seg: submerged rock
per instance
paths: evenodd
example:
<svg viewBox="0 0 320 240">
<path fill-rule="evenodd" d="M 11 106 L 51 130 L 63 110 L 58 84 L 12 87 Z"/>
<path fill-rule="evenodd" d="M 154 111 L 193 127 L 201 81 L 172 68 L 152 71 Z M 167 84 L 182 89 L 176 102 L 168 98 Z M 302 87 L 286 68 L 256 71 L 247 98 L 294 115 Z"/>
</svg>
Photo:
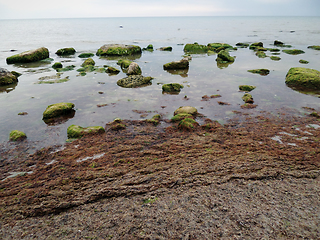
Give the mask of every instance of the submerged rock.
<svg viewBox="0 0 320 240">
<path fill-rule="evenodd" d="M 12 141 L 17 141 L 22 140 L 28 137 L 26 135 L 24 132 L 18 130 L 14 130 L 10 132 L 9 136 L 9 140 Z"/>
<path fill-rule="evenodd" d="M 69 103 L 63 102 L 62 103 L 58 103 L 50 105 L 47 107 L 43 114 L 43 120 L 57 117 L 64 115 L 66 115 L 75 110 L 73 110 L 73 109 L 75 105 L 73 103 Z"/>
<path fill-rule="evenodd" d="M 3 86 L 13 84 L 18 82 L 18 79 L 16 75 L 6 69 L 2 68 L 0 68 L 0 86 Z"/>
<path fill-rule="evenodd" d="M 101 47 L 98 50 L 96 54 L 98 56 L 121 56 L 126 55 L 141 54 L 142 51 L 140 47 L 135 45 L 114 44 L 106 44 Z"/>
<path fill-rule="evenodd" d="M 164 92 L 173 93 L 171 92 L 179 93 L 184 86 L 178 83 L 171 83 L 167 84 L 164 84 L 162 87 L 162 91 Z"/>
<path fill-rule="evenodd" d="M 68 138 L 80 138 L 86 135 L 99 134 L 104 133 L 105 131 L 105 129 L 101 126 L 94 126 L 86 127 L 86 128 L 76 125 L 70 125 L 67 130 L 67 134 Z"/>
<path fill-rule="evenodd" d="M 92 57 L 95 55 L 92 53 L 82 53 L 77 57 L 82 58 L 87 58 Z"/>
<path fill-rule="evenodd" d="M 181 69 L 185 69 L 189 67 L 189 61 L 187 57 L 184 58 L 178 61 L 174 61 L 163 65 L 164 70 L 170 70 Z"/>
<path fill-rule="evenodd" d="M 308 68 L 295 67 L 290 69 L 287 74 L 285 83 L 290 87 L 295 87 L 299 88 L 303 90 L 304 89 L 308 90 L 309 89 L 320 90 L 320 72 L 316 70 Z"/>
<path fill-rule="evenodd" d="M 127 77 L 119 80 L 117 81 L 117 85 L 121 87 L 128 88 L 133 88 L 142 86 L 151 84 L 152 77 L 144 77 L 141 75 L 131 75 Z"/>
<path fill-rule="evenodd" d="M 140 66 L 135 62 L 131 62 L 129 66 L 127 71 L 127 75 L 141 75 L 142 73 Z"/>
<path fill-rule="evenodd" d="M 191 131 L 198 126 L 200 125 L 192 118 L 185 118 L 179 122 L 178 129 L 182 130 Z"/>
<path fill-rule="evenodd" d="M 44 59 L 49 58 L 49 51 L 47 48 L 43 47 L 36 49 L 27 51 L 19 54 L 17 54 L 7 58 L 6 60 L 7 64 L 20 63 L 27 63 L 39 61 Z"/>
<path fill-rule="evenodd" d="M 176 111 L 175 109 L 174 115 L 181 114 L 179 113 L 184 113 L 193 115 L 197 115 L 198 113 L 197 109 L 195 107 L 187 106 L 181 106 L 183 107 L 179 107 Z"/>
<path fill-rule="evenodd" d="M 248 72 L 259 74 L 265 76 L 269 74 L 270 72 L 270 70 L 266 69 L 254 69 L 252 70 L 248 70 Z"/>
<path fill-rule="evenodd" d="M 56 53 L 58 56 L 73 55 L 76 51 L 75 49 L 71 47 L 72 48 L 63 48 L 56 51 Z"/>
</svg>

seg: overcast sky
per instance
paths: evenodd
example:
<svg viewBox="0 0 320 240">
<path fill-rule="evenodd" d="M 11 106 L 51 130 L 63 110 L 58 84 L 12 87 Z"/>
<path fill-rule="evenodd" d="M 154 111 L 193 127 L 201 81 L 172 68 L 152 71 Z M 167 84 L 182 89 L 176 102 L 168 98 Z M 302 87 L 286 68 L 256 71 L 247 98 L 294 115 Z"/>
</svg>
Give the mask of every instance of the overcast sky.
<svg viewBox="0 0 320 240">
<path fill-rule="evenodd" d="M 0 0 L 0 19 L 18 19 L 41 18 L 73 18 L 96 17 L 137 17 L 160 16 L 320 16 L 320 0 L 49 0 Z"/>
</svg>

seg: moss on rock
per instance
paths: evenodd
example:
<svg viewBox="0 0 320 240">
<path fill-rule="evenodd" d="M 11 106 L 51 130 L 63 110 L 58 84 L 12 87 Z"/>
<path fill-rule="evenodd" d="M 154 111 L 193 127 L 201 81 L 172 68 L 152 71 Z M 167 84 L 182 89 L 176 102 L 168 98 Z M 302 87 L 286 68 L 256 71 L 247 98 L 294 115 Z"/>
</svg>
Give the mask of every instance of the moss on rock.
<svg viewBox="0 0 320 240">
<path fill-rule="evenodd" d="M 152 77 L 144 77 L 141 75 L 131 75 L 127 77 L 119 80 L 117 81 L 117 85 L 121 87 L 128 88 L 133 88 L 142 86 L 146 85 L 151 84 Z"/>
<path fill-rule="evenodd" d="M 258 56 L 260 58 L 266 58 L 267 56 L 265 52 L 263 51 L 258 51 L 256 52 L 256 56 Z"/>
<path fill-rule="evenodd" d="M 84 62 L 83 62 L 81 66 L 83 67 L 90 66 L 94 66 L 95 65 L 95 61 L 91 58 L 86 59 Z"/>
<path fill-rule="evenodd" d="M 92 57 L 95 55 L 92 53 L 82 53 L 77 57 L 82 58 L 87 58 Z"/>
<path fill-rule="evenodd" d="M 251 70 L 248 70 L 248 72 L 249 72 L 262 75 L 264 76 L 269 74 L 270 72 L 270 70 L 266 69 L 255 69 Z"/>
<path fill-rule="evenodd" d="M 71 47 L 72 48 L 63 48 L 56 51 L 56 53 L 58 56 L 71 55 L 75 54 L 76 50 L 75 49 Z"/>
<path fill-rule="evenodd" d="M 201 45 L 197 43 L 193 43 L 195 44 L 186 44 L 184 47 L 184 52 L 191 53 L 206 53 L 208 50 L 208 46 L 204 45 Z"/>
<path fill-rule="evenodd" d="M 232 57 L 230 56 L 228 51 L 224 50 L 223 50 L 219 52 L 216 60 L 217 62 L 222 63 L 234 62 L 235 61 L 234 57 Z"/>
<path fill-rule="evenodd" d="M 13 84 L 18 82 L 18 80 L 17 76 L 13 74 L 14 73 L 8 71 L 7 69 L 1 68 L 0 69 L 0 86 L 3 86 Z"/>
<path fill-rule="evenodd" d="M 192 118 L 193 116 L 191 114 L 187 113 L 180 113 L 176 115 L 171 118 L 171 121 L 174 122 L 178 122 L 184 119 L 185 118 Z"/>
<path fill-rule="evenodd" d="M 132 61 L 125 59 L 120 59 L 122 60 L 118 60 L 117 64 L 123 69 L 127 69 L 130 65 L 132 62 Z"/>
<path fill-rule="evenodd" d="M 240 92 L 241 91 L 249 92 L 255 89 L 256 87 L 257 86 L 247 85 L 240 85 L 239 88 Z"/>
<path fill-rule="evenodd" d="M 263 48 L 263 43 L 261 42 L 255 42 L 257 43 L 252 43 L 249 48 L 249 49 L 254 50 L 256 50 L 256 48 L 261 47 Z"/>
<path fill-rule="evenodd" d="M 9 140 L 12 141 L 17 141 L 22 140 L 28 137 L 26 135 L 24 132 L 18 130 L 14 130 L 10 132 L 9 136 Z"/>
<path fill-rule="evenodd" d="M 139 65 L 135 62 L 131 62 L 127 70 L 127 73 L 125 74 L 130 75 L 141 75 L 142 73 L 142 71 Z"/>
<path fill-rule="evenodd" d="M 173 48 L 170 46 L 166 46 L 168 47 L 162 47 L 158 50 L 163 51 L 172 51 Z"/>
<path fill-rule="evenodd" d="M 299 59 L 299 63 L 304 64 L 308 64 L 309 62 L 309 61 L 301 59 L 300 61 Z"/>
<path fill-rule="evenodd" d="M 306 53 L 302 50 L 296 49 L 284 49 L 286 50 L 282 50 L 282 52 L 292 55 L 296 55 Z"/>
<path fill-rule="evenodd" d="M 195 107 L 187 106 L 182 106 L 175 110 L 174 115 L 174 116 L 178 114 L 183 113 L 190 114 L 194 116 L 198 114 L 198 112 L 196 108 Z"/>
<path fill-rule="evenodd" d="M 244 96 L 242 98 L 242 100 L 246 103 L 253 103 L 254 102 L 253 99 L 252 95 L 248 93 L 244 94 Z"/>
<path fill-rule="evenodd" d="M 208 49 L 208 50 L 216 52 L 220 52 L 220 51 L 228 49 L 229 50 L 233 49 L 233 46 L 230 45 L 225 43 L 210 43 L 207 45 Z"/>
<path fill-rule="evenodd" d="M 168 84 L 164 84 L 162 87 L 162 91 L 165 92 L 180 92 L 181 90 L 184 86 L 178 83 L 170 83 Z"/>
<path fill-rule="evenodd" d="M 187 57 L 185 58 L 184 58 L 178 61 L 174 61 L 163 65 L 163 69 L 166 70 L 184 69 L 187 69 L 189 66 L 189 61 Z"/>
<path fill-rule="evenodd" d="M 86 128 L 76 125 L 70 125 L 67 130 L 67 134 L 68 138 L 80 138 L 86 135 L 99 134 L 104 133 L 105 131 L 105 129 L 103 127 L 99 126 L 94 126 L 86 127 Z"/>
<path fill-rule="evenodd" d="M 114 44 L 113 44 L 106 44 L 99 48 L 96 54 L 98 56 L 121 56 L 126 55 L 141 54 L 142 51 L 140 47 L 135 45 Z"/>
<path fill-rule="evenodd" d="M 49 51 L 47 48 L 43 47 L 36 49 L 27 51 L 19 54 L 17 54 L 7 58 L 6 60 L 7 64 L 22 63 L 26 63 L 39 61 L 44 59 L 49 58 Z"/>
<path fill-rule="evenodd" d="M 247 43 L 237 43 L 236 46 L 241 48 L 245 48 L 249 47 L 249 44 Z"/>
<path fill-rule="evenodd" d="M 290 87 L 295 87 L 303 89 L 311 89 L 320 90 L 320 72 L 316 70 L 308 68 L 295 67 L 290 69 L 287 74 L 285 83 Z"/>
<path fill-rule="evenodd" d="M 47 107 L 43 114 L 43 119 L 48 119 L 58 117 L 60 116 L 69 114 L 73 109 L 75 105 L 73 103 L 61 102 L 63 103 L 58 103 L 50 105 Z"/>
<path fill-rule="evenodd" d="M 113 74 L 115 75 L 119 73 L 121 71 L 119 70 L 118 69 L 114 67 L 108 66 L 106 70 L 106 73 Z"/>
<path fill-rule="evenodd" d="M 200 125 L 193 119 L 191 118 L 185 118 L 179 122 L 178 129 L 187 131 L 191 131 L 198 126 Z"/>
<path fill-rule="evenodd" d="M 320 46 L 318 45 L 314 45 L 312 46 L 308 46 L 308 48 L 316 50 L 320 50 Z"/>
<path fill-rule="evenodd" d="M 282 59 L 281 58 L 277 56 L 270 56 L 270 59 L 274 61 L 278 61 Z"/>
<path fill-rule="evenodd" d="M 63 67 L 62 63 L 58 62 L 57 62 L 53 64 L 52 67 L 52 68 L 56 69 L 61 68 Z"/>
</svg>

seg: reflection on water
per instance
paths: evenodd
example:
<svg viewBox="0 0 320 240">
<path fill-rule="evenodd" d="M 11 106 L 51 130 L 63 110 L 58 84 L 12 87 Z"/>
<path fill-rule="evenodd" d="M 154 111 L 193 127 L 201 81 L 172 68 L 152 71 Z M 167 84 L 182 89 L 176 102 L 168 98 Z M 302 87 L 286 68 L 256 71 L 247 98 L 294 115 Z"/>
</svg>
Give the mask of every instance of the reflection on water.
<svg viewBox="0 0 320 240">
<path fill-rule="evenodd" d="M 12 91 L 17 87 L 18 83 L 19 82 L 12 84 L 4 86 L 0 86 L 0 93 L 4 93 L 4 92 L 8 93 Z"/>
<path fill-rule="evenodd" d="M 71 110 L 71 112 L 62 116 L 54 118 L 48 119 L 43 119 L 43 120 L 47 125 L 52 126 L 65 123 L 70 119 L 72 119 L 75 115 L 76 111 L 75 110 Z"/>
<path fill-rule="evenodd" d="M 188 76 L 188 74 L 189 68 L 184 69 L 170 70 L 164 70 L 173 75 L 179 75 L 184 78 L 187 78 Z"/>
</svg>

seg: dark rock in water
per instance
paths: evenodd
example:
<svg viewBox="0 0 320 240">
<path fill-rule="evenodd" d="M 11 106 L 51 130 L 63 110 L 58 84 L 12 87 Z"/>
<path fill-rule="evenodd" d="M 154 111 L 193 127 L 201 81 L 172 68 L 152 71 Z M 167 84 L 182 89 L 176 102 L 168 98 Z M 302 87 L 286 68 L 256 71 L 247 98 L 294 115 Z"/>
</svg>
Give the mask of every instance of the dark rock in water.
<svg viewBox="0 0 320 240">
<path fill-rule="evenodd" d="M 141 75 L 131 75 L 127 77 L 119 80 L 117 81 L 117 85 L 121 87 L 127 88 L 131 88 L 140 87 L 142 86 L 151 84 L 152 77 L 144 77 Z"/>
<path fill-rule="evenodd" d="M 142 49 L 142 50 L 147 51 L 153 51 L 154 49 L 152 44 L 149 44 L 147 47 Z"/>
<path fill-rule="evenodd" d="M 316 50 L 320 50 L 320 46 L 318 45 L 314 45 L 312 46 L 308 46 L 308 48 Z"/>
<path fill-rule="evenodd" d="M 224 50 L 223 50 L 221 51 L 220 51 L 216 60 L 216 61 L 221 63 L 230 62 L 234 62 L 235 59 L 229 55 L 228 51 Z"/>
<path fill-rule="evenodd" d="M 18 54 L 12 56 L 7 58 L 6 60 L 7 64 L 22 63 L 27 63 L 39 61 L 44 59 L 49 58 L 49 50 L 46 48 L 44 47 L 36 49 L 32 50 L 31 50 Z"/>
<path fill-rule="evenodd" d="M 189 61 L 187 57 L 185 58 L 184 58 L 178 61 L 174 61 L 163 65 L 164 70 L 182 69 L 185 69 L 189 67 Z"/>
<path fill-rule="evenodd" d="M 269 74 L 270 72 L 270 70 L 266 69 L 254 69 L 252 70 L 248 70 L 248 72 L 255 73 L 265 76 Z"/>
<path fill-rule="evenodd" d="M 320 90 L 320 71 L 319 71 L 312 69 L 306 68 L 296 67 L 290 69 L 287 74 L 285 83 L 290 87 L 294 87 L 298 88 L 302 90 L 306 90 L 310 89 L 315 90 Z"/>
<path fill-rule="evenodd" d="M 170 46 L 166 47 L 162 47 L 158 50 L 163 51 L 172 51 L 173 48 Z"/>
<path fill-rule="evenodd" d="M 52 68 L 56 69 L 61 68 L 64 66 L 59 62 L 57 62 L 53 64 L 52 67 Z"/>
<path fill-rule="evenodd" d="M 8 71 L 7 69 L 1 68 L 0 69 L 0 86 L 8 85 L 13 84 L 18 82 L 18 80 L 17 76 L 13 74 L 14 73 Z"/>
<path fill-rule="evenodd" d="M 95 55 L 92 53 L 82 53 L 77 57 L 82 58 L 87 58 L 92 57 Z"/>
<path fill-rule="evenodd" d="M 247 43 L 237 43 L 236 46 L 241 48 L 245 48 L 249 47 L 249 44 Z"/>
<path fill-rule="evenodd" d="M 174 92 L 179 93 L 183 87 L 184 86 L 178 83 L 168 83 L 170 84 L 165 84 L 162 86 L 162 90 L 163 92 L 167 92 L 169 93 Z"/>
<path fill-rule="evenodd" d="M 275 47 L 276 46 L 280 46 L 284 45 L 284 43 L 280 41 L 276 40 L 274 42 Z"/>
<path fill-rule="evenodd" d="M 114 44 L 113 44 L 106 44 L 99 48 L 96 54 L 98 56 L 120 56 L 137 54 L 141 54 L 142 51 L 140 47 L 135 45 Z"/>
<path fill-rule="evenodd" d="M 295 55 L 306 53 L 302 50 L 296 49 L 285 49 L 287 50 L 282 50 L 283 52 L 288 54 Z"/>
<path fill-rule="evenodd" d="M 129 75 L 141 75 L 142 73 L 140 66 L 135 62 L 131 62 L 129 66 L 126 74 Z"/>
<path fill-rule="evenodd" d="M 72 55 L 77 51 L 73 48 L 63 48 L 58 50 L 57 49 L 56 54 L 59 56 Z"/>
<path fill-rule="evenodd" d="M 255 42 L 257 43 L 252 43 L 249 48 L 249 49 L 254 50 L 258 47 L 263 47 L 263 43 L 261 42 Z"/>
</svg>

